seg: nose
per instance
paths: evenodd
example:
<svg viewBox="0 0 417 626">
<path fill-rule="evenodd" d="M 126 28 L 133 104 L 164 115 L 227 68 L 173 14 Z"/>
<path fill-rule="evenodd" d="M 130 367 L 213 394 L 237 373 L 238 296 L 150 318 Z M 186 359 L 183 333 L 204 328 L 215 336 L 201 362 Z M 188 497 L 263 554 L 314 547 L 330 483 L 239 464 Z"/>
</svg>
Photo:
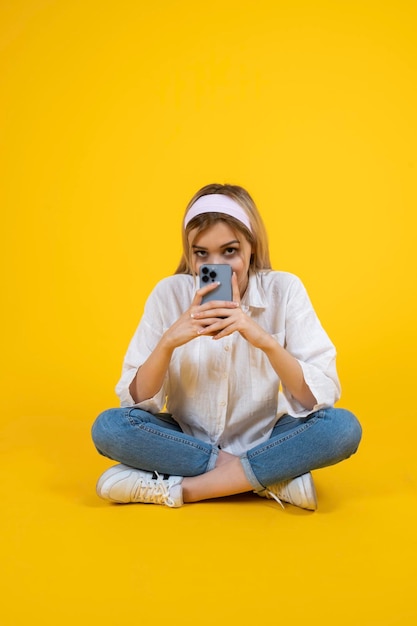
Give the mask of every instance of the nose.
<svg viewBox="0 0 417 626">
<path fill-rule="evenodd" d="M 221 255 L 217 254 L 213 255 L 210 256 L 212 256 L 212 260 L 210 260 L 210 263 L 213 264 L 220 264 L 224 263 L 224 261 Z"/>
</svg>

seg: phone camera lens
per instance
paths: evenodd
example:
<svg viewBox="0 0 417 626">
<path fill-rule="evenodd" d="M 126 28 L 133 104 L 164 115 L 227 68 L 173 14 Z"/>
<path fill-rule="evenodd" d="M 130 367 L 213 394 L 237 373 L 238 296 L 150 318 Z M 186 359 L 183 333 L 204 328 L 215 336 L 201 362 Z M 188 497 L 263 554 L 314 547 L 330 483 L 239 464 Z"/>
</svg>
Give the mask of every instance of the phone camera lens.
<svg viewBox="0 0 417 626">
<path fill-rule="evenodd" d="M 216 278 L 217 275 L 215 271 L 211 271 L 209 275 L 212 279 Z"/>
<path fill-rule="evenodd" d="M 209 277 L 207 275 L 203 275 L 202 277 L 202 281 L 205 283 L 207 283 L 209 281 Z"/>
<path fill-rule="evenodd" d="M 207 267 L 203 267 L 202 269 L 202 273 L 204 274 L 208 274 L 209 273 L 209 269 Z"/>
</svg>

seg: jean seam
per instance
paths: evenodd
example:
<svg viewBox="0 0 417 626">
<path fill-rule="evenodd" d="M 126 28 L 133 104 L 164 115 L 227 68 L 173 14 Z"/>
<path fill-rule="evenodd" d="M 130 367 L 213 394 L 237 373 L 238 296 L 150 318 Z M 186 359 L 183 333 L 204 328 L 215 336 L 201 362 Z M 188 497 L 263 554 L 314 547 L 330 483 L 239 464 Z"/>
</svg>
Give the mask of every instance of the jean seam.
<svg viewBox="0 0 417 626">
<path fill-rule="evenodd" d="M 145 424 L 135 425 L 135 426 L 152 434 L 157 435 L 165 439 L 173 441 L 190 446 L 201 451 L 207 452 L 206 448 L 195 443 L 182 438 L 174 436 L 170 434 L 164 433 L 154 429 Z"/>
<path fill-rule="evenodd" d="M 249 460 L 246 453 L 239 458 L 241 463 L 247 479 L 252 486 L 254 491 L 257 492 L 263 491 L 265 488 L 259 481 L 256 476 L 252 468 Z"/>
<path fill-rule="evenodd" d="M 156 435 L 170 441 L 187 445 L 205 453 L 207 453 L 207 449 L 203 446 L 201 446 L 192 441 L 179 437 L 167 432 L 162 432 L 153 428 L 147 423 L 142 422 L 138 424 L 135 420 L 131 419 L 130 410 L 126 416 L 131 426 L 139 429 L 144 430 L 151 434 Z M 211 456 L 211 451 L 208 455 Z"/>
<path fill-rule="evenodd" d="M 213 447 L 206 467 L 206 472 L 210 471 L 215 468 L 219 452 L 218 448 Z"/>
<path fill-rule="evenodd" d="M 248 459 L 250 453 L 250 458 L 254 458 L 274 448 L 274 447 L 282 445 L 285 442 L 304 432 L 312 426 L 319 420 L 319 415 L 315 416 L 311 418 L 300 427 L 296 430 L 292 431 L 286 435 L 276 440 L 275 439 L 267 443 L 258 450 L 253 452 L 248 452 Z"/>
</svg>

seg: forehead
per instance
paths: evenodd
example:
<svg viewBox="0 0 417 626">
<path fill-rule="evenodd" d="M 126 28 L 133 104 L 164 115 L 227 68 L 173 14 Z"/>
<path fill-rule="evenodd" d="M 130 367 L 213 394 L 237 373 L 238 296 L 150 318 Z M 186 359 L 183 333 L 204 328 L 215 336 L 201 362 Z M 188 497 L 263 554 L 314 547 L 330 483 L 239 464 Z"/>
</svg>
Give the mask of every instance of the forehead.
<svg viewBox="0 0 417 626">
<path fill-rule="evenodd" d="M 249 243 L 242 232 L 223 221 L 219 221 L 201 230 L 195 229 L 191 230 L 188 237 L 189 245 L 206 247 L 211 246 L 219 246 L 233 241 L 237 241 L 242 244 Z"/>
</svg>

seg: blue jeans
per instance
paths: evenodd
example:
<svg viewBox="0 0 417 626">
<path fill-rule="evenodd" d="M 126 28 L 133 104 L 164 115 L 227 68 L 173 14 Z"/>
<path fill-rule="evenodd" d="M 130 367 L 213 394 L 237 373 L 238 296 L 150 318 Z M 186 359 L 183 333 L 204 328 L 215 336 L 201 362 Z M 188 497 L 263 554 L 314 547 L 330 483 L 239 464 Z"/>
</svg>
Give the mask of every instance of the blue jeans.
<svg viewBox="0 0 417 626">
<path fill-rule="evenodd" d="M 317 411 L 305 418 L 294 418 L 288 415 L 281 417 L 275 426 L 268 441 L 258 445 L 245 452 L 240 458 L 247 477 L 256 492 L 274 483 L 290 479 L 310 471 L 337 463 L 349 457 L 357 450 L 362 434 L 361 426 L 355 416 L 347 410 L 336 408 L 325 408 Z M 202 474 L 214 468 L 219 451 L 217 447 L 188 435 L 183 432 L 176 421 L 168 414 L 152 414 L 136 407 L 111 409 L 101 413 L 93 424 L 92 435 L 95 446 L 102 455 L 132 467 L 144 470 L 179 476 L 194 476 Z"/>
</svg>

